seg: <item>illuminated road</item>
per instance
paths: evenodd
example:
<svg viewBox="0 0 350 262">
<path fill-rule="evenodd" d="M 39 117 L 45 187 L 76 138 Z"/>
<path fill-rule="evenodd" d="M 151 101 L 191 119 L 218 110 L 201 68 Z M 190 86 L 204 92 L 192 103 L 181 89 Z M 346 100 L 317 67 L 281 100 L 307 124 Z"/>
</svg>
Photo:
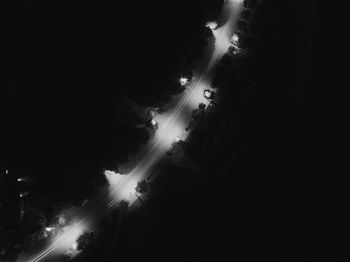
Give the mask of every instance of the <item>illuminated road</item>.
<svg viewBox="0 0 350 262">
<path fill-rule="evenodd" d="M 135 207 L 137 197 L 135 192 L 135 188 L 138 182 L 149 177 L 154 166 L 164 157 L 166 152 L 171 148 L 176 139 L 186 140 L 189 132 L 184 131 L 191 119 L 192 115 L 192 111 L 198 107 L 199 103 L 203 103 L 208 106 L 209 102 L 203 96 L 204 90 L 208 89 L 212 90 L 211 86 L 212 72 L 216 65 L 227 51 L 230 45 L 230 40 L 236 29 L 235 27 L 242 9 L 242 0 L 229 0 L 223 5 L 222 14 L 228 17 L 226 24 L 212 31 L 215 38 L 215 44 L 214 48 L 208 48 L 208 54 L 203 60 L 204 65 L 194 72 L 194 76 L 189 85 L 183 93 L 174 97 L 172 105 L 168 111 L 160 115 L 155 116 L 158 126 L 155 135 L 148 144 L 141 149 L 132 159 L 127 168 L 132 171 L 125 175 L 122 175 L 106 170 L 105 174 L 108 181 L 109 185 L 101 189 L 99 196 L 82 207 L 68 210 L 69 222 L 60 228 L 41 251 L 23 253 L 17 261 L 29 261 L 33 262 L 42 261 L 57 261 L 57 257 L 64 254 L 68 249 L 72 257 L 78 253 L 74 248 L 77 239 L 84 231 L 94 231 L 98 222 L 109 214 L 110 210 L 116 206 L 122 200 L 126 200 L 130 203 L 130 207 Z"/>
</svg>

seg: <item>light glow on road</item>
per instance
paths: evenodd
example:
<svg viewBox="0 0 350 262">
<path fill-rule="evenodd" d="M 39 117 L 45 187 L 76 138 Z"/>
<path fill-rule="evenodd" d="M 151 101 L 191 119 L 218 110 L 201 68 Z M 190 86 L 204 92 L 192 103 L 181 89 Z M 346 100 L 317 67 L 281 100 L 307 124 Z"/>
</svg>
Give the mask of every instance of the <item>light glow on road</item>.
<svg viewBox="0 0 350 262">
<path fill-rule="evenodd" d="M 20 195 L 20 198 L 26 197 L 25 196 L 29 195 L 29 192 L 25 191 L 25 192 L 20 193 L 19 197 Z"/>
<path fill-rule="evenodd" d="M 170 148 L 175 141 L 177 136 L 181 135 L 184 131 L 184 128 L 185 124 L 182 120 L 181 118 L 174 120 L 171 124 L 171 128 L 169 128 L 169 123 L 165 123 L 156 135 L 155 139 L 159 146 L 159 149 L 164 152 Z"/>
<path fill-rule="evenodd" d="M 83 223 L 72 223 L 72 224 L 65 227 L 61 229 L 61 231 L 57 240 L 58 243 L 59 241 L 59 248 L 61 251 L 65 251 L 67 249 L 71 248 L 76 242 L 80 235 L 82 235 L 86 229 L 86 228 Z"/>
<path fill-rule="evenodd" d="M 194 86 L 192 91 L 191 92 L 188 97 L 187 105 L 191 108 L 194 109 L 198 108 L 198 105 L 201 103 L 205 104 L 206 106 L 209 104 L 207 100 L 204 98 L 203 94 L 204 90 L 211 88 L 210 87 L 210 83 L 207 81 L 200 79 L 196 81 L 196 86 Z"/>
<path fill-rule="evenodd" d="M 117 201 L 125 200 L 131 203 L 135 201 L 136 195 L 135 197 L 136 189 L 137 185 L 139 181 L 139 178 L 134 176 L 126 175 L 122 175 L 113 171 L 107 170 L 104 173 L 109 185 L 109 187 L 110 197 L 111 201 L 119 200 Z M 118 189 L 118 195 L 115 194 L 116 189 Z"/>
<path fill-rule="evenodd" d="M 216 41 L 215 40 L 216 51 L 218 54 L 218 56 L 221 56 L 226 53 L 230 45 L 231 45 L 229 35 L 229 31 L 230 25 L 224 25 L 224 26 L 214 31 L 213 31 Z"/>
<path fill-rule="evenodd" d="M 80 221 L 75 221 L 61 228 L 55 228 L 54 235 L 51 239 L 48 247 L 42 252 L 30 260 L 32 262 L 37 262 L 49 256 L 62 254 L 68 250 L 70 250 L 77 244 L 76 242 L 80 235 L 81 235 L 88 230 L 88 225 L 86 224 L 84 219 L 76 219 Z M 28 261 L 28 259 L 21 259 L 18 261 Z M 53 231 L 53 228 L 50 230 L 48 231 Z M 73 253 L 70 254 L 74 255 Z"/>
<path fill-rule="evenodd" d="M 133 203 L 135 201 L 136 197 L 136 188 L 139 181 L 139 179 L 134 177 L 133 178 L 128 180 L 124 183 L 122 189 L 121 187 L 120 194 L 121 200 L 125 200 L 129 202 L 129 203 Z"/>
<path fill-rule="evenodd" d="M 74 220 L 67 225 L 66 219 L 62 216 L 62 224 L 60 220 L 54 231 L 52 227 L 46 227 L 47 232 L 53 231 L 49 235 L 54 235 L 47 248 L 34 258 L 30 260 L 26 257 L 21 261 L 26 261 L 37 262 L 50 255 L 57 255 L 69 250 L 77 249 L 77 239 L 81 235 L 89 230 L 94 219 L 101 218 L 96 210 L 110 211 L 115 205 L 123 200 L 127 201 L 130 207 L 137 200 L 136 189 L 138 182 L 147 179 L 156 163 L 170 151 L 175 144 L 181 141 L 186 141 L 188 134 L 185 129 L 192 120 L 193 110 L 198 109 L 199 104 L 202 103 L 206 106 L 211 104 L 206 98 L 212 98 L 212 93 L 215 89 L 211 87 L 211 76 L 216 65 L 234 42 L 239 40 L 236 36 L 232 36 L 242 5 L 243 0 L 227 0 L 223 8 L 223 13 L 229 13 L 228 19 L 224 25 L 219 27 L 216 22 L 210 22 L 205 25 L 212 30 L 215 41 L 214 50 L 211 51 L 208 64 L 198 70 L 191 81 L 183 76 L 179 79 L 181 86 L 186 86 L 185 91 L 174 97 L 174 103 L 168 108 L 166 112 L 153 114 L 151 121 L 147 120 L 146 126 L 153 128 L 152 133 L 152 137 L 148 144 L 142 147 L 142 150 L 136 155 L 133 163 L 128 170 L 126 175 L 122 175 L 116 172 L 109 170 L 105 170 L 104 173 L 109 186 L 103 187 L 103 201 L 89 201 L 75 213 L 68 217 Z"/>
</svg>

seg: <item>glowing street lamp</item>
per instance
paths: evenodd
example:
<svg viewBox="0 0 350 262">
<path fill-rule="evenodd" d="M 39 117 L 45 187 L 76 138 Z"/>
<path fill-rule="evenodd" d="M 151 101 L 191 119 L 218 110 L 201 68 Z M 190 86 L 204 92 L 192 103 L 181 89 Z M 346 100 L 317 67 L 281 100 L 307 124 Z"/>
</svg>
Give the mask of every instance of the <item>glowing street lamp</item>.
<svg viewBox="0 0 350 262">
<path fill-rule="evenodd" d="M 234 34 L 231 39 L 232 44 L 236 46 L 238 46 L 239 42 L 239 36 L 236 34 Z"/>
<path fill-rule="evenodd" d="M 72 248 L 75 250 L 77 250 L 78 246 L 78 244 L 79 243 L 75 242 L 72 244 Z"/>
<path fill-rule="evenodd" d="M 27 177 L 23 177 L 17 178 L 17 182 L 26 182 L 30 183 L 34 182 L 34 179 L 32 177 L 28 176 Z"/>
<path fill-rule="evenodd" d="M 154 119 L 150 119 L 152 120 L 147 120 L 146 125 L 147 127 L 155 130 L 158 129 L 158 122 Z"/>
<path fill-rule="evenodd" d="M 179 81 L 181 85 L 182 86 L 186 86 L 187 85 L 189 81 L 188 78 L 182 77 L 182 79 L 181 77 Z"/>
<path fill-rule="evenodd" d="M 206 28 L 207 27 L 212 30 L 215 30 L 217 27 L 218 26 L 216 22 L 209 22 L 206 24 Z"/>
<path fill-rule="evenodd" d="M 204 96 L 207 98 L 210 98 L 211 94 L 209 90 L 205 90 L 204 92 Z"/>
<path fill-rule="evenodd" d="M 30 193 L 27 191 L 23 192 L 20 193 L 20 198 L 22 198 L 28 195 Z"/>
<path fill-rule="evenodd" d="M 215 97 L 215 93 L 214 92 L 207 89 L 204 91 L 204 97 L 207 99 L 214 99 Z"/>
<path fill-rule="evenodd" d="M 45 227 L 45 231 L 50 232 L 56 228 L 54 227 Z"/>
<path fill-rule="evenodd" d="M 156 120 L 152 119 L 151 122 L 152 127 L 155 129 L 159 128 L 158 127 L 158 124 Z"/>
</svg>

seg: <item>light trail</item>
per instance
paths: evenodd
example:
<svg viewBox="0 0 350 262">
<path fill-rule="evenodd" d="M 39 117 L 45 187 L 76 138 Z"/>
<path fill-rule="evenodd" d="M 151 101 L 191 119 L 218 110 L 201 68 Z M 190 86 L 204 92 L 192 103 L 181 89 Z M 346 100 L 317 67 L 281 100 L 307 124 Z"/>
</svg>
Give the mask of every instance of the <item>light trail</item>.
<svg viewBox="0 0 350 262">
<path fill-rule="evenodd" d="M 212 30 L 215 41 L 214 50 L 211 51 L 209 62 L 205 65 L 203 69 L 196 72 L 188 88 L 181 94 L 173 99 L 178 100 L 176 104 L 165 113 L 157 118 L 158 128 L 153 139 L 134 157 L 137 164 L 127 175 L 122 175 L 106 169 L 105 174 L 109 184 L 97 198 L 87 203 L 74 218 L 75 222 L 64 227 L 55 239 L 49 245 L 36 255 L 23 253 L 17 261 L 21 262 L 28 261 L 34 262 L 43 261 L 48 261 L 68 249 L 73 247 L 78 237 L 83 233 L 93 228 L 99 220 L 106 216 L 111 209 L 122 200 L 127 200 L 132 207 L 137 199 L 135 188 L 138 182 L 148 177 L 153 166 L 163 158 L 165 154 L 180 137 L 184 142 L 189 134 L 185 130 L 185 125 L 191 121 L 191 111 L 197 108 L 199 103 L 210 104 L 203 96 L 204 90 L 214 90 L 211 86 L 211 80 L 213 71 L 216 65 L 228 50 L 242 7 L 243 0 L 227 0 L 223 7 L 222 14 L 229 14 L 226 23 L 220 27 L 214 26 L 217 22 L 209 23 L 208 24 Z M 181 77 L 181 84 L 188 84 L 187 79 Z"/>
</svg>

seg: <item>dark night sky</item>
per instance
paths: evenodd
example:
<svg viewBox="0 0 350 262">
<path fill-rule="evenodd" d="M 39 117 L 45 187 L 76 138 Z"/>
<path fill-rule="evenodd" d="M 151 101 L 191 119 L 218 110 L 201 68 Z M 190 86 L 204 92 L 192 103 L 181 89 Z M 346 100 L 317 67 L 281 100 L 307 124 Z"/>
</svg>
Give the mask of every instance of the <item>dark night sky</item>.
<svg viewBox="0 0 350 262">
<path fill-rule="evenodd" d="M 171 171 L 149 208 L 134 216 L 117 237 L 107 235 L 91 261 L 114 261 L 123 258 L 135 261 L 143 258 L 166 261 L 201 261 L 209 257 L 221 262 L 227 255 L 238 261 L 253 261 L 267 258 L 271 261 L 319 261 L 322 257 L 332 261 L 344 261 L 349 244 L 349 197 L 346 180 L 348 152 L 347 102 L 349 94 L 345 80 L 345 9 L 330 3 L 317 3 L 314 13 L 308 13 L 310 1 L 303 0 L 295 1 L 266 0 L 258 19 L 258 27 L 262 37 L 258 43 L 252 74 L 260 80 L 259 85 L 251 94 L 242 98 L 232 109 L 239 120 L 239 130 L 254 130 L 257 134 L 256 139 L 231 165 L 226 173 L 203 172 L 198 180 L 188 182 L 185 173 L 181 175 Z M 216 1 L 190 1 L 183 0 L 172 3 L 167 1 L 135 2 L 99 1 L 95 3 L 82 1 L 77 5 L 60 1 L 56 5 L 45 2 L 14 4 L 6 9 L 0 8 L 5 31 L 2 43 L 1 80 L 1 151 L 2 161 L 20 165 L 23 169 L 46 179 L 67 177 L 67 181 L 82 178 L 74 172 L 84 170 L 92 177 L 101 166 L 115 157 L 123 157 L 130 148 L 130 144 L 139 134 L 131 127 L 118 120 L 118 105 L 125 94 L 138 99 L 144 94 L 156 92 L 158 87 L 148 82 L 150 74 L 159 77 L 159 83 L 173 79 L 178 72 L 180 65 L 193 57 L 193 46 L 198 46 L 198 40 L 193 32 L 199 29 L 207 13 Z M 211 180 L 215 174 L 221 178 Z M 102 257 L 99 251 L 109 254 Z M 120 243 L 118 250 L 113 243 Z M 224 151 L 223 156 L 232 153 Z"/>
</svg>

